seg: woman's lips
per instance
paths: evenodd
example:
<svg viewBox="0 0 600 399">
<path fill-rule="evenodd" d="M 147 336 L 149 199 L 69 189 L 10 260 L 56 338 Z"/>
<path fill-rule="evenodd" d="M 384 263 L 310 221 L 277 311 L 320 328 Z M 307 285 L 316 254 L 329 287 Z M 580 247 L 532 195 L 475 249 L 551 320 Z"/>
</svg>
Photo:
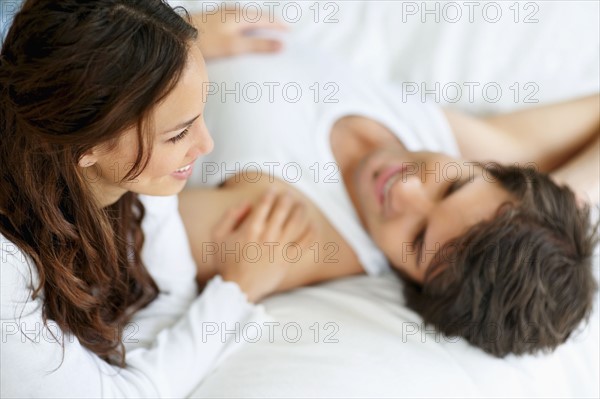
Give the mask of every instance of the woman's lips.
<svg viewBox="0 0 600 399">
<path fill-rule="evenodd" d="M 175 177 L 175 178 L 184 180 L 190 177 L 192 173 L 194 164 L 195 161 L 171 173 L 171 176 Z"/>
</svg>

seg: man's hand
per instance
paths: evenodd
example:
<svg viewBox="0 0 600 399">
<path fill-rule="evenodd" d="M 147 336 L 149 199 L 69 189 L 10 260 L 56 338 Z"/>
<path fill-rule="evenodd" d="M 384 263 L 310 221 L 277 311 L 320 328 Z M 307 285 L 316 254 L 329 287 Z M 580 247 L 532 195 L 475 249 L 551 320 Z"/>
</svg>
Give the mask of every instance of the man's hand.
<svg viewBox="0 0 600 399">
<path fill-rule="evenodd" d="M 586 146 L 573 158 L 567 163 L 549 175 L 558 183 L 568 185 L 575 193 L 580 204 L 600 204 L 600 131 L 594 139 Z"/>
<path fill-rule="evenodd" d="M 259 16 L 255 11 L 250 10 L 242 12 L 238 7 L 236 11 L 219 8 L 213 12 L 207 12 L 203 14 L 196 14 L 192 16 L 195 25 L 199 31 L 199 46 L 206 60 L 249 53 L 270 53 L 279 51 L 282 47 L 282 43 L 277 40 L 257 37 L 249 35 L 256 30 L 269 29 L 277 31 L 287 31 L 287 26 L 278 21 L 270 22 L 267 13 L 263 13 Z"/>
</svg>

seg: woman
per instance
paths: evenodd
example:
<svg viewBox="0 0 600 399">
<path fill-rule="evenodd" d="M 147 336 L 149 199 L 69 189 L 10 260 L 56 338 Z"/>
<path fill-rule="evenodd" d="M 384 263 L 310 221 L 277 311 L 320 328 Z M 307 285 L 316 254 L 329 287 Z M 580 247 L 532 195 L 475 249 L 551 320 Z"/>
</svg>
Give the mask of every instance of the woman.
<svg viewBox="0 0 600 399">
<path fill-rule="evenodd" d="M 220 237 L 211 237 L 209 226 L 238 196 L 257 197 L 269 186 L 288 187 L 308 206 L 309 216 L 319 228 L 314 245 L 299 255 L 283 244 L 274 248 L 295 263 L 278 289 L 282 290 L 357 273 L 380 274 L 391 269 L 406 279 L 406 303 L 445 334 L 461 336 L 495 356 L 550 350 L 566 340 L 591 309 L 595 283 L 591 269 L 594 235 L 587 206 L 578 207 L 572 190 L 557 185 L 545 172 L 551 172 L 554 180 L 568 183 L 583 198 L 598 202 L 599 99 L 598 95 L 481 120 L 418 102 L 403 102 L 401 90 L 378 84 L 324 54 L 290 43 L 281 55 L 221 61 L 210 66 L 212 84 L 207 109 L 217 149 L 201 159 L 190 182 L 202 186 L 222 185 L 220 189 L 185 190 L 180 196 L 180 207 L 202 279 L 211 277 L 210 261 L 219 266 L 222 254 Z M 215 213 L 199 223 L 200 209 L 212 207 Z M 284 86 L 303 88 L 303 95 L 285 94 Z M 324 91 L 329 84 L 331 99 L 325 102 Z M 267 83 L 276 89 L 268 96 Z M 233 244 L 225 239 L 227 249 Z"/>
<path fill-rule="evenodd" d="M 186 397 L 223 355 L 234 349 L 240 337 L 213 335 L 206 340 L 205 325 L 229 329 L 236 324 L 264 319 L 263 309 L 253 304 L 274 290 L 285 273 L 285 266 L 262 261 L 225 263 L 199 298 L 195 281 L 195 268 L 177 209 L 177 194 L 184 186 L 194 159 L 211 151 L 213 143 L 203 119 L 204 100 L 201 89 L 207 80 L 202 52 L 197 41 L 197 29 L 160 0 L 102 0 L 93 2 L 28 0 L 16 16 L 1 50 L 0 63 L 0 235 L 1 242 L 2 396 L 111 397 Z M 226 230 L 232 225 L 242 231 L 241 239 L 309 241 L 311 228 L 301 215 L 302 208 L 282 194 L 267 193 L 253 210 L 243 204 L 216 225 Z M 239 26 L 223 28 L 206 36 L 200 46 L 214 57 L 251 51 L 274 51 L 273 42 L 243 37 Z M 205 20 L 204 30 L 218 25 L 217 19 Z"/>
</svg>

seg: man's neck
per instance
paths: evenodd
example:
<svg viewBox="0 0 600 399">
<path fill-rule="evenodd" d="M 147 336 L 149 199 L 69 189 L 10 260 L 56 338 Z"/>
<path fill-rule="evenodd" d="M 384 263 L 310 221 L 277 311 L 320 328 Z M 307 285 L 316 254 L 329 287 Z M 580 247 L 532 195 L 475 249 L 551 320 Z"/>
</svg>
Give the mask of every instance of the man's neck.
<svg viewBox="0 0 600 399">
<path fill-rule="evenodd" d="M 390 145 L 404 147 L 397 137 L 383 125 L 371 119 L 355 116 L 341 118 L 334 126 L 331 133 L 330 140 L 333 155 L 339 167 L 344 184 L 352 202 L 364 225 L 364 221 L 360 213 L 360 205 L 355 184 L 355 174 L 361 163 L 368 155 L 379 148 Z"/>
</svg>

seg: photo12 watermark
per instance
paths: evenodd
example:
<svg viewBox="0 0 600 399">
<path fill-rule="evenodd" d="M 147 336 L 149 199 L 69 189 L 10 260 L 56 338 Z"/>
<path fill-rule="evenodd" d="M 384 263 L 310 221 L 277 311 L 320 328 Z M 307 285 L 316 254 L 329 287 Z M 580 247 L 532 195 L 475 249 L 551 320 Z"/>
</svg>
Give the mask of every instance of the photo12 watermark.
<svg viewBox="0 0 600 399">
<path fill-rule="evenodd" d="M 299 182 L 304 178 L 314 183 L 336 184 L 341 183 L 339 165 L 335 162 L 328 162 L 308 161 L 308 163 L 271 161 L 253 162 L 235 162 L 231 163 L 221 162 L 204 161 L 199 164 L 201 178 L 201 182 L 205 184 L 211 181 L 217 180 L 221 182 L 228 180 L 238 183 L 242 182 L 249 183 L 257 183 L 266 178 L 270 184 L 277 178 L 289 184 L 294 184 Z"/>
<path fill-rule="evenodd" d="M 463 336 L 449 336 L 437 330 L 431 325 L 425 323 L 409 322 L 402 322 L 401 330 L 402 332 L 402 343 L 425 343 L 429 342 L 442 343 L 455 343 L 466 340 Z M 501 324 L 492 322 L 488 323 L 462 322 L 457 322 L 452 325 L 463 331 L 467 331 L 472 330 L 473 332 L 466 335 L 470 336 L 481 334 L 486 343 L 494 343 L 500 341 L 505 333 Z M 539 342 L 536 333 L 540 327 L 533 322 L 528 322 L 520 332 L 521 336 L 514 337 L 514 332 L 511 331 L 512 337 L 517 340 L 527 343 L 534 343 Z"/>
<path fill-rule="evenodd" d="M 494 183 L 498 181 L 492 171 L 500 165 L 496 162 L 492 161 L 487 162 L 465 161 L 431 162 L 421 161 L 403 161 L 394 166 L 398 167 L 396 171 L 390 178 L 405 183 L 410 179 L 417 178 L 423 183 L 430 181 L 437 183 L 444 182 L 454 183 L 463 181 L 472 183 L 475 179 L 480 178 L 489 183 Z M 539 171 L 538 165 L 534 162 L 523 163 L 515 162 L 510 165 L 520 168 L 527 168 Z"/>
<path fill-rule="evenodd" d="M 243 242 L 245 243 L 237 242 L 231 243 L 211 241 L 201 242 L 202 258 L 202 264 L 210 264 L 216 262 L 227 263 L 228 261 L 238 264 L 242 262 L 249 264 L 260 262 L 276 263 L 283 261 L 294 264 L 299 262 L 303 258 L 316 264 L 329 263 L 337 264 L 339 261 L 337 255 L 340 249 L 338 243 L 334 242 L 313 242 L 309 247 L 303 247 L 300 243 L 294 242 Z"/>
<path fill-rule="evenodd" d="M 528 24 L 539 23 L 539 15 L 540 7 L 538 3 L 529 1 L 503 1 L 499 2 L 491 1 L 464 1 L 460 2 L 452 1 L 403 1 L 401 11 L 401 23 L 417 22 L 424 23 L 448 23 L 452 24 L 464 22 L 471 23 L 487 23 L 494 24 L 504 20 L 516 23 L 523 23 Z"/>
<path fill-rule="evenodd" d="M 57 324 L 53 320 L 49 320 L 47 324 L 40 322 L 10 321 L 2 321 L 1 325 L 2 333 L 2 343 L 18 340 L 21 343 L 32 343 L 37 344 L 41 343 L 60 344 L 64 342 L 73 343 L 77 342 L 76 336 L 71 333 L 64 333 Z M 139 342 L 138 335 L 140 328 L 138 324 L 134 322 L 130 322 L 123 326 L 119 337 L 119 330 L 114 330 L 114 338 L 126 344 Z M 94 342 L 92 337 L 90 342 Z"/>
<path fill-rule="evenodd" d="M 1 0 L 0 3 L 0 42 L 4 42 L 3 41 L 8 31 L 14 17 L 20 9 L 22 1 Z"/>
<path fill-rule="evenodd" d="M 304 99 L 305 100 L 316 103 L 333 104 L 339 103 L 340 100 L 338 96 L 340 89 L 339 85 L 335 82 L 328 81 L 324 82 L 271 81 L 250 81 L 246 82 L 205 82 L 203 85 L 203 92 L 207 97 L 207 101 L 217 101 L 223 103 L 231 102 L 240 103 L 251 103 L 266 102 L 270 104 L 283 102 L 295 104 Z"/>
<path fill-rule="evenodd" d="M 535 82 L 513 82 L 509 84 L 504 84 L 492 81 L 486 82 L 469 81 L 461 82 L 452 81 L 448 82 L 422 82 L 406 81 L 401 83 L 402 89 L 402 102 L 417 101 L 424 103 L 456 103 L 460 102 L 477 103 L 497 103 L 505 97 L 509 97 L 511 101 L 515 103 L 534 104 L 539 102 L 538 94 L 540 90 L 539 85 Z"/>
<path fill-rule="evenodd" d="M 228 2 L 223 1 L 219 2 L 203 1 L 201 6 L 202 22 L 206 22 L 208 17 L 212 15 L 220 14 L 222 22 L 233 21 L 237 23 L 243 22 L 251 24 L 266 20 L 270 22 L 280 21 L 289 24 L 296 24 L 303 20 L 311 21 L 316 24 L 332 24 L 339 23 L 340 6 L 338 2 L 328 1 L 260 1 Z"/>
<path fill-rule="evenodd" d="M 329 344 L 341 342 L 337 336 L 340 330 L 339 324 L 332 322 L 327 322 L 323 323 L 317 322 L 307 324 L 291 321 L 283 323 L 272 321 L 266 321 L 261 323 L 253 322 L 243 323 L 237 322 L 233 324 L 223 322 L 219 323 L 215 322 L 202 322 L 201 337 L 203 343 L 214 342 L 224 343 L 233 341 L 237 342 L 256 343 L 266 340 L 267 343 L 281 342 L 290 343 L 294 344 L 305 338 L 308 342 Z"/>
</svg>

